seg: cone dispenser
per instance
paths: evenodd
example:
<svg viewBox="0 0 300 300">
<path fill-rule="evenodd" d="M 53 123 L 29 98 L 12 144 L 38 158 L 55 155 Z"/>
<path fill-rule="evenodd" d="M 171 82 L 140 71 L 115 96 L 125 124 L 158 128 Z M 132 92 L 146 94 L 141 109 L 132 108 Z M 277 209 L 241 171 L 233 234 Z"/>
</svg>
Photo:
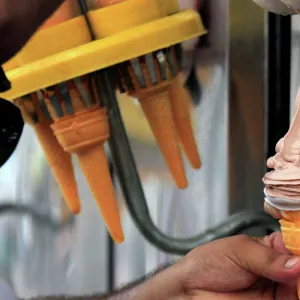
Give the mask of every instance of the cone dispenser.
<svg viewBox="0 0 300 300">
<path fill-rule="evenodd" d="M 201 168 L 201 161 L 193 133 L 189 107 L 191 102 L 181 80 L 182 58 L 181 42 L 205 34 L 199 14 L 191 10 L 180 11 L 176 0 L 82 0 L 77 1 L 67 0 L 55 14 L 51 16 L 18 54 L 3 66 L 5 73 L 11 84 L 11 89 L 0 94 L 0 97 L 11 101 L 20 108 L 24 120 L 33 127 L 44 151 L 46 157 L 70 210 L 75 214 L 80 212 L 80 201 L 71 158 L 76 158 L 98 205 L 101 214 L 112 237 L 117 244 L 124 240 L 120 218 L 104 145 L 108 141 L 111 154 L 129 211 L 141 233 L 151 242 L 164 251 L 179 254 L 185 254 L 196 246 L 216 238 L 236 233 L 246 226 L 260 222 L 268 226 L 273 226 L 271 218 L 252 214 L 233 216 L 213 232 L 202 233 L 196 237 L 184 240 L 171 238 L 159 231 L 151 219 L 116 97 L 116 91 L 127 94 L 138 99 L 176 185 L 182 190 L 188 186 L 183 159 L 183 151 L 194 169 Z"/>
</svg>

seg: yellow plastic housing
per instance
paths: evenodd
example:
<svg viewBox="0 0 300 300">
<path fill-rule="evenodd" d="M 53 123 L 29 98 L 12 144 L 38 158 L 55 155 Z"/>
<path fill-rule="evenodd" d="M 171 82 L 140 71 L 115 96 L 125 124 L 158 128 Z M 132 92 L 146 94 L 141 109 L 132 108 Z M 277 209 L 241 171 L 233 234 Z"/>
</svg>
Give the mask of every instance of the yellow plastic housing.
<svg viewBox="0 0 300 300">
<path fill-rule="evenodd" d="M 89 73 L 138 57 L 157 50 L 165 48 L 206 33 L 199 14 L 191 10 L 178 12 L 178 5 L 176 0 L 128 0 L 121 3 L 89 12 L 90 19 L 98 40 L 92 41 L 83 15 L 53 27 L 38 31 L 27 44 L 14 58 L 4 65 L 4 69 L 8 78 L 12 84 L 12 89 L 7 92 L 0 94 L 1 98 L 12 100 L 30 93 L 59 83 Z"/>
</svg>

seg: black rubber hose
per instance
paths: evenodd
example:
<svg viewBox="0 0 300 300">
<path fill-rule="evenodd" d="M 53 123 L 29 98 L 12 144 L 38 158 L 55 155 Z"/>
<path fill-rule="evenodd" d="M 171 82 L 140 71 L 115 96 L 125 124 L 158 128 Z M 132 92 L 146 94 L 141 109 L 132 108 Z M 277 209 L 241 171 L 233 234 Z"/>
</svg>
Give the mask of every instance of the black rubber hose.
<svg viewBox="0 0 300 300">
<path fill-rule="evenodd" d="M 147 205 L 141 182 L 138 174 L 134 159 L 121 115 L 117 100 L 108 70 L 103 70 L 98 72 L 98 76 L 96 76 L 96 84 L 102 100 L 107 108 L 109 118 L 111 135 L 109 142 L 112 157 L 114 164 L 130 214 L 139 230 L 148 241 L 163 251 L 174 254 L 184 255 L 196 247 L 214 240 L 238 234 L 245 230 L 256 226 L 260 226 L 271 232 L 279 229 L 279 223 L 266 214 L 248 211 L 235 214 L 223 223 L 200 234 L 194 237 L 186 239 L 179 239 L 170 237 L 163 233 L 156 227 L 151 218 Z"/>
<path fill-rule="evenodd" d="M 45 226 L 53 231 L 58 231 L 67 226 L 70 225 L 74 224 L 74 220 L 75 220 L 74 216 L 72 215 L 67 219 L 63 222 L 57 222 L 52 219 L 48 216 L 39 212 L 32 207 L 27 205 L 11 203 L 3 203 L 1 204 L 0 205 L 0 216 L 9 215 L 9 214 L 13 215 L 13 214 L 30 216 L 37 222 L 41 225 Z"/>
</svg>

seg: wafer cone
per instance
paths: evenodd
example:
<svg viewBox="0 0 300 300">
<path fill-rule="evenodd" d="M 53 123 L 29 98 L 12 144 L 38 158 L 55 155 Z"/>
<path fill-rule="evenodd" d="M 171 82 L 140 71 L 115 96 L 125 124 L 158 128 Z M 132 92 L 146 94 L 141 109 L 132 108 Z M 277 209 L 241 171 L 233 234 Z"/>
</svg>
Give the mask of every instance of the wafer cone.
<svg viewBox="0 0 300 300">
<path fill-rule="evenodd" d="M 181 189 L 185 189 L 188 185 L 181 152 L 178 142 L 178 138 L 171 106 L 169 94 L 169 88 L 172 80 L 162 81 L 154 85 L 151 82 L 145 65 L 141 65 L 142 70 L 145 80 L 146 87 L 141 88 L 137 78 L 134 74 L 133 70 L 129 67 L 129 72 L 135 91 L 128 94 L 138 99 L 140 103 L 161 151 L 172 175 L 177 185 Z M 158 67 L 156 64 L 157 73 L 159 73 Z"/>
<path fill-rule="evenodd" d="M 64 198 L 68 205 L 68 206 L 72 213 L 77 214 L 80 212 L 80 202 L 77 189 L 77 185 L 74 173 L 71 155 L 63 150 L 61 146 L 54 135 L 52 130 L 49 124 L 36 124 L 34 127 L 35 132 L 42 147 L 47 161 L 54 175 L 62 193 Z"/>
<path fill-rule="evenodd" d="M 153 133 L 171 172 L 179 188 L 183 189 L 187 187 L 187 181 L 180 149 L 177 142 L 177 134 L 173 117 L 172 110 L 168 93 L 168 87 L 160 88 L 148 92 L 142 95 L 140 95 L 139 100 L 145 115 L 149 123 Z"/>
<path fill-rule="evenodd" d="M 124 241 L 124 237 L 119 214 L 119 210 L 115 196 L 115 195 L 105 152 L 103 144 L 99 143 L 98 145 L 90 148 L 85 151 L 77 153 L 77 155 L 81 168 L 85 175 L 88 183 L 98 204 L 101 214 L 105 222 L 112 237 L 116 243 L 120 243 Z"/>
<path fill-rule="evenodd" d="M 80 202 L 77 189 L 77 185 L 75 177 L 71 158 L 70 154 L 66 153 L 56 139 L 50 126 L 50 122 L 43 114 L 37 103 L 37 95 L 33 93 L 31 101 L 19 99 L 14 103 L 19 106 L 22 113 L 24 121 L 33 127 L 37 137 L 44 152 L 45 157 L 56 179 L 64 198 L 68 205 L 68 206 L 72 213 L 77 214 L 80 212 Z M 32 120 L 30 114 L 34 113 L 37 115 L 39 122 L 37 123 Z"/>
<path fill-rule="evenodd" d="M 297 256 L 300 256 L 300 212 L 298 211 L 295 211 L 291 212 L 281 212 L 284 217 L 284 218 L 280 220 L 281 229 L 283 237 L 283 240 L 287 249 L 293 254 Z M 300 278 L 297 282 L 298 297 L 300 300 Z"/>
<path fill-rule="evenodd" d="M 187 92 L 182 84 L 179 75 L 173 81 L 170 86 L 169 93 L 171 101 L 172 110 L 177 131 L 183 146 L 186 154 L 193 168 L 197 169 L 201 169 L 201 161 L 196 142 L 193 131 L 191 118 L 189 110 L 189 97 Z"/>
<path fill-rule="evenodd" d="M 109 129 L 107 117 L 105 109 L 101 109 L 97 106 L 77 113 L 71 117 L 61 119 L 57 119 L 52 128 L 60 143 L 67 152 L 76 154 L 81 168 L 96 200 L 105 223 L 112 237 L 116 243 L 121 243 L 124 239 L 118 207 L 110 174 L 107 160 L 104 148 L 104 144 L 109 136 Z"/>
</svg>

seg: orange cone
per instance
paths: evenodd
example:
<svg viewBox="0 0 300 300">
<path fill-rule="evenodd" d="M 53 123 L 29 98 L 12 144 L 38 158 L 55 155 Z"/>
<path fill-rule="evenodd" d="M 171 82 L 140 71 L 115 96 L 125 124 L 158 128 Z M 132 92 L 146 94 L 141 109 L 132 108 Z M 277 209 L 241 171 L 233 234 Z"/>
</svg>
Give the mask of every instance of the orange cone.
<svg viewBox="0 0 300 300">
<path fill-rule="evenodd" d="M 77 185 L 74 173 L 71 155 L 63 150 L 61 146 L 54 135 L 52 130 L 49 124 L 36 124 L 34 127 L 35 132 L 44 151 L 46 159 L 56 179 L 64 198 L 68 205 L 68 206 L 72 213 L 76 214 L 80 213 L 81 208 L 77 189 Z"/>
<path fill-rule="evenodd" d="M 67 202 L 68 206 L 72 213 L 77 214 L 80 212 L 80 202 L 77 189 L 77 185 L 74 173 L 71 155 L 65 152 L 56 139 L 50 126 L 50 121 L 47 120 L 39 108 L 36 94 L 32 94 L 32 101 L 28 102 L 32 108 L 25 106 L 27 101 L 21 99 L 15 102 L 19 106 L 25 121 L 33 126 L 34 130 L 44 152 L 46 160 L 54 175 L 66 202 Z M 39 123 L 32 122 L 28 111 L 35 112 L 39 118 Z"/>
<path fill-rule="evenodd" d="M 187 187 L 187 181 L 180 149 L 177 143 L 177 135 L 171 107 L 167 89 L 157 93 L 149 94 L 145 97 L 140 97 L 139 100 L 153 133 L 166 161 L 169 168 L 179 188 L 183 189 Z"/>
<path fill-rule="evenodd" d="M 169 93 L 171 101 L 173 115 L 177 131 L 183 146 L 186 154 L 191 164 L 194 169 L 201 169 L 201 161 L 193 131 L 191 119 L 189 109 L 189 97 L 187 92 L 181 83 L 180 76 L 177 76 L 173 81 L 170 86 Z"/>
<path fill-rule="evenodd" d="M 300 212 L 298 211 L 293 211 L 285 212 L 283 211 L 281 212 L 284 218 L 280 220 L 281 229 L 284 243 L 286 247 L 290 252 L 296 256 L 300 256 L 300 239 L 299 235 L 300 227 Z M 300 278 L 297 282 L 298 296 L 300 300 Z"/>
<path fill-rule="evenodd" d="M 116 200 L 107 160 L 103 143 L 99 143 L 99 145 L 90 148 L 85 151 L 77 153 L 80 166 L 86 177 L 88 183 L 96 200 L 102 216 L 113 239 L 116 243 L 120 243 L 124 241 L 124 237 L 121 225 L 118 206 Z"/>
<path fill-rule="evenodd" d="M 83 110 L 81 104 L 76 102 L 81 101 L 80 95 L 75 89 L 70 91 L 73 107 L 79 109 L 74 115 L 61 118 L 54 117 L 55 121 L 52 128 L 60 144 L 66 152 L 72 153 L 76 154 L 81 168 L 85 175 L 87 181 L 96 200 L 102 216 L 110 234 L 116 243 L 120 243 L 124 241 L 124 235 L 122 229 L 119 211 L 110 174 L 107 160 L 104 148 L 104 144 L 109 136 L 109 128 L 106 111 L 105 109 L 101 109 L 98 105 L 94 105 L 92 108 Z M 49 100 L 46 105 L 51 106 Z"/>
<path fill-rule="evenodd" d="M 186 188 L 188 185 L 187 181 L 180 149 L 177 143 L 177 135 L 168 93 L 168 89 L 169 81 L 167 85 L 164 83 L 158 84 L 156 88 L 151 88 L 142 89 L 136 93 L 132 93 L 132 95 L 138 98 L 158 144 L 161 151 L 178 187 L 182 189 Z M 125 0 L 96 0 L 98 4 L 98 7 L 102 7 L 118 3 Z M 133 84 L 135 81 L 135 87 L 139 89 L 133 75 L 132 77 Z M 150 83 L 149 78 L 145 78 L 149 85 Z M 144 75 L 149 74 L 144 69 Z"/>
<path fill-rule="evenodd" d="M 138 83 L 131 69 L 129 69 L 136 92 L 131 93 L 129 94 L 138 99 L 140 103 L 161 151 L 172 175 L 177 185 L 181 189 L 185 189 L 188 185 L 183 162 L 181 151 L 178 144 L 178 139 L 169 96 L 169 88 L 171 81 L 162 82 L 152 86 L 148 77 L 147 72 L 143 69 L 146 82 L 148 87 L 144 88 L 140 88 Z"/>
</svg>

